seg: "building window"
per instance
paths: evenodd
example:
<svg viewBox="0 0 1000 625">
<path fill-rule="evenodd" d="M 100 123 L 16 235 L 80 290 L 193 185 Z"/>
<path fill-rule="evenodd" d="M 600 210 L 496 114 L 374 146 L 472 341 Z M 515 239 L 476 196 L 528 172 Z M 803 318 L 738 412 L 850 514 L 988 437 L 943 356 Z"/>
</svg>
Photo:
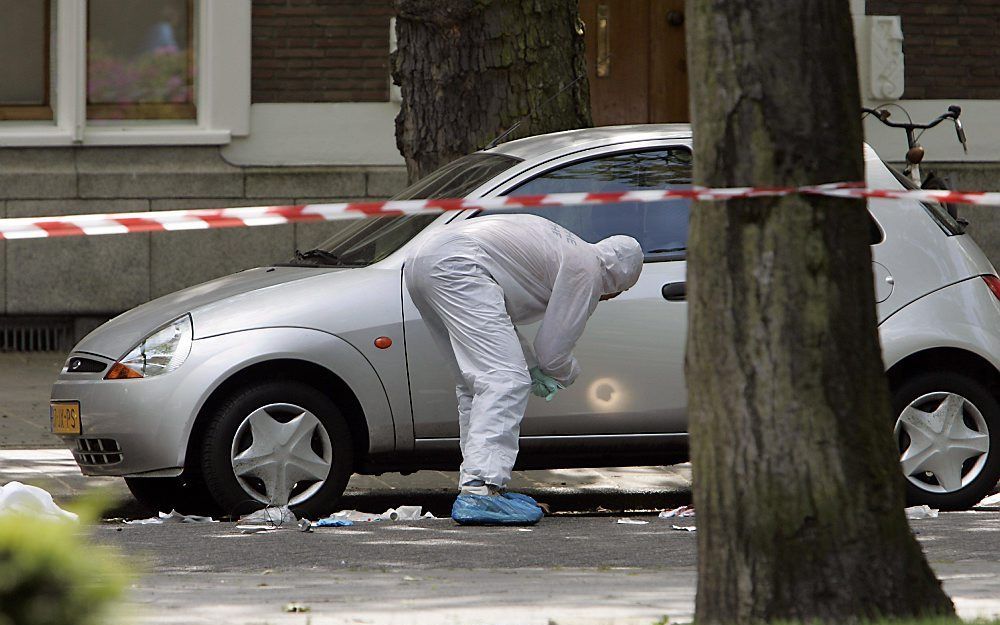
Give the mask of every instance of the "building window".
<svg viewBox="0 0 1000 625">
<path fill-rule="evenodd" d="M 87 118 L 94 120 L 154 119 L 196 119 L 194 92 L 193 0 L 148 0 L 138 3 L 133 0 L 91 0 L 88 4 L 87 55 Z"/>
<path fill-rule="evenodd" d="M 75 145 L 220 145 L 249 133 L 250 83 L 251 0 L 0 0 L 0 147 Z"/>
<path fill-rule="evenodd" d="M 49 61 L 50 22 L 50 0 L 0 0 L 0 58 L 0 120 L 51 120 Z"/>
</svg>

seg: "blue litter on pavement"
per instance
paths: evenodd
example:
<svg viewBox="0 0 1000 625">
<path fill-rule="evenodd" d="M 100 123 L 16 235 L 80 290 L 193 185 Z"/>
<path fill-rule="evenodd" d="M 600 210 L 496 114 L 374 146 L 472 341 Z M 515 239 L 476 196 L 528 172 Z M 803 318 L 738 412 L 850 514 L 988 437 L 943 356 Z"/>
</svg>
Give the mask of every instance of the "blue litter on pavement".
<svg viewBox="0 0 1000 625">
<path fill-rule="evenodd" d="M 325 518 L 319 520 L 312 524 L 313 527 L 338 527 L 353 526 L 354 522 L 350 520 L 342 519 Z"/>
<path fill-rule="evenodd" d="M 532 525 L 538 522 L 543 516 L 543 512 L 534 499 L 528 496 L 517 493 L 506 493 L 501 495 L 481 495 L 465 494 L 459 495 L 453 505 L 452 512 L 452 519 L 463 525 Z"/>
</svg>

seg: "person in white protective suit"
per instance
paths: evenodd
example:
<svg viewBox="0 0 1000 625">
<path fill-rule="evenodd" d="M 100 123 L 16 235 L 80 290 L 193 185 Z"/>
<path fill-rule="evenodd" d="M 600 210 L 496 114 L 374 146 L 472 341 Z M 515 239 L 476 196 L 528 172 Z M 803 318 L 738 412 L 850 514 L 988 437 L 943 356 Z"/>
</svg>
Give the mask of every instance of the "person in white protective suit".
<svg viewBox="0 0 1000 625">
<path fill-rule="evenodd" d="M 531 392 L 549 399 L 559 390 L 572 384 L 580 373 L 580 366 L 572 352 L 598 302 L 623 292 L 637 283 L 644 256 L 636 239 L 618 234 L 592 245 L 548 219 L 523 213 L 478 217 L 434 231 L 409 254 L 403 270 L 408 291 L 456 378 L 462 460 L 460 475 L 462 495 L 503 495 L 517 455 L 520 424 Z M 514 326 L 542 319 L 533 345 L 529 345 Z"/>
</svg>

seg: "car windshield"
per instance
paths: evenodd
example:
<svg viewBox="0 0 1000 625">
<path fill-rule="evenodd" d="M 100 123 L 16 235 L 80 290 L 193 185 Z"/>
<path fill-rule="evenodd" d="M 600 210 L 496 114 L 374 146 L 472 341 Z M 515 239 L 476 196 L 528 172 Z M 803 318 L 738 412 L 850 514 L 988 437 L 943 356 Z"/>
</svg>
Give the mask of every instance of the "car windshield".
<svg viewBox="0 0 1000 625">
<path fill-rule="evenodd" d="M 928 201 L 920 201 L 926 211 L 946 234 L 951 235 L 964 234 L 964 227 L 948 210 L 946 206 L 938 202 Z M 889 170 L 896 179 L 905 189 L 912 190 L 919 190 L 919 188 L 910 178 L 888 163 L 884 163 Z"/>
<path fill-rule="evenodd" d="M 349 223 L 331 237 L 312 250 L 296 251 L 296 257 L 280 265 L 307 266 L 366 266 L 380 261 L 396 251 L 435 219 L 437 215 L 422 215 L 392 216 L 363 219 Z M 412 185 L 392 198 L 398 200 L 461 198 L 500 173 L 519 163 L 520 159 L 498 154 L 474 153 L 451 162 Z"/>
<path fill-rule="evenodd" d="M 305 266 L 342 266 L 353 267 L 369 265 L 380 261 L 398 249 L 439 216 L 434 214 L 418 214 L 412 215 L 378 217 L 347 222 L 342 229 L 313 249 L 302 252 L 297 251 L 294 259 L 280 265 Z"/>
<path fill-rule="evenodd" d="M 396 200 L 462 198 L 495 176 L 519 163 L 521 159 L 499 154 L 474 153 L 458 159 L 440 168 L 412 185 L 392 198 Z"/>
</svg>

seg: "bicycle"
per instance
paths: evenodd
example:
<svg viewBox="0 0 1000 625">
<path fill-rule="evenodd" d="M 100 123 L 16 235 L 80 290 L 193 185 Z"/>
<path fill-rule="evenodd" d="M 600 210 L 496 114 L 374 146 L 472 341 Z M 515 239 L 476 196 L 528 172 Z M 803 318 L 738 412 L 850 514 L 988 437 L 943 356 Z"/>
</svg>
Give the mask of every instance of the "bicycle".
<svg viewBox="0 0 1000 625">
<path fill-rule="evenodd" d="M 927 130 L 936 126 L 946 120 L 951 120 L 954 124 L 958 141 L 962 144 L 964 152 L 968 153 L 966 134 L 960 119 L 961 107 L 957 105 L 949 106 L 947 112 L 940 115 L 930 122 L 925 124 L 914 123 L 908 112 L 902 107 L 896 104 L 880 105 L 874 109 L 862 107 L 863 116 L 872 115 L 888 127 L 904 129 L 906 133 L 908 149 L 905 155 L 906 166 L 903 172 L 914 184 L 919 189 L 949 189 L 947 181 L 937 176 L 933 171 L 929 171 L 926 177 L 921 179 L 920 165 L 925 155 L 925 149 L 918 143 L 920 136 Z M 907 118 L 907 123 L 890 121 L 890 113 L 885 106 L 894 106 L 900 109 Z M 945 204 L 946 208 L 951 215 L 957 219 L 957 207 L 951 204 Z M 921 132 L 915 135 L 916 129 Z"/>
<path fill-rule="evenodd" d="M 923 132 L 936 126 L 949 118 L 954 124 L 958 140 L 962 144 L 964 152 L 968 153 L 966 136 L 960 119 L 961 107 L 957 105 L 949 106 L 947 112 L 940 115 L 929 123 L 923 124 L 914 123 L 908 112 L 898 104 L 882 105 L 875 109 L 862 107 L 862 112 L 866 115 L 870 114 L 887 126 L 894 128 L 901 128 L 906 131 L 908 147 L 905 157 L 907 165 L 903 172 L 921 188 L 947 188 L 945 187 L 929 187 L 925 185 L 934 173 L 929 174 L 927 179 L 921 180 L 919 165 L 923 159 L 925 151 L 918 141 Z M 884 106 L 894 106 L 903 111 L 909 121 L 905 123 L 890 121 L 890 112 Z M 921 130 L 920 134 L 914 135 L 914 130 Z"/>
</svg>

